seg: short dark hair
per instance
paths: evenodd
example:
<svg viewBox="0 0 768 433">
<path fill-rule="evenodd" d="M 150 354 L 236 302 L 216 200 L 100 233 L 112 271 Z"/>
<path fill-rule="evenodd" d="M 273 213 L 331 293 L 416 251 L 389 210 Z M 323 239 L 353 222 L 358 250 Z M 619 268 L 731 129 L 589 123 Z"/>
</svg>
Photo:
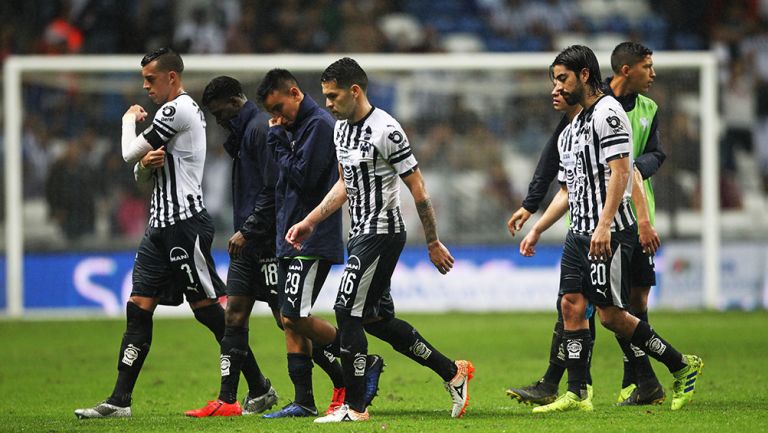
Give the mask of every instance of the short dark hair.
<svg viewBox="0 0 768 433">
<path fill-rule="evenodd" d="M 560 52 L 556 57 L 551 66 L 562 65 L 567 69 L 576 72 L 577 78 L 582 69 L 587 69 L 589 73 L 589 77 L 586 84 L 596 90 L 600 90 L 602 81 L 599 63 L 593 51 L 588 47 L 581 45 L 572 45 Z"/>
<path fill-rule="evenodd" d="M 633 66 L 644 59 L 645 57 L 653 54 L 653 51 L 640 43 L 628 41 L 618 44 L 613 51 L 611 57 L 611 66 L 614 73 L 619 73 L 621 69 L 624 65 Z"/>
<path fill-rule="evenodd" d="M 339 87 L 350 87 L 355 83 L 365 92 L 368 84 L 368 78 L 366 73 L 353 58 L 345 57 L 336 61 L 327 67 L 321 76 L 321 82 L 330 82 L 335 81 Z"/>
<path fill-rule="evenodd" d="M 244 97 L 244 93 L 240 82 L 234 78 L 227 76 L 219 76 L 212 79 L 206 86 L 203 92 L 202 99 L 203 106 L 207 107 L 213 100 L 226 99 L 237 97 Z"/>
<path fill-rule="evenodd" d="M 146 54 L 141 61 L 141 67 L 145 66 L 153 61 L 157 60 L 157 69 L 163 71 L 174 71 L 181 75 L 184 69 L 184 64 L 180 55 L 170 48 L 163 47 Z"/>
<path fill-rule="evenodd" d="M 299 87 L 298 81 L 292 73 L 285 69 L 276 68 L 267 72 L 257 88 L 256 94 L 260 103 L 263 104 L 267 97 L 274 91 L 278 91 L 287 92 L 292 87 Z"/>
</svg>

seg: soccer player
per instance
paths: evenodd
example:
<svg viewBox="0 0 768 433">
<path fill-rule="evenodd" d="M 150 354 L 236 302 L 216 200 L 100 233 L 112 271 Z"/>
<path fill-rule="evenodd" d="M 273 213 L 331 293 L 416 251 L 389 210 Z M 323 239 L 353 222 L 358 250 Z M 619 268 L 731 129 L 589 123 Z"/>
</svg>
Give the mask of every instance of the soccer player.
<svg viewBox="0 0 768 433">
<path fill-rule="evenodd" d="M 613 52 L 611 62 L 616 75 L 605 80 L 603 88 L 608 95 L 616 95 L 630 119 L 633 132 L 633 153 L 634 161 L 633 203 L 638 221 L 638 242 L 633 253 L 631 265 L 630 313 L 647 322 L 647 299 L 650 286 L 655 285 L 655 273 L 653 263 L 653 255 L 659 245 L 659 238 L 652 226 L 655 208 L 652 187 L 649 179 L 658 169 L 665 158 L 658 132 L 657 107 L 653 100 L 638 94 L 648 90 L 655 77 L 652 60 L 652 51 L 637 43 L 626 42 L 618 45 Z M 654 404 L 661 403 L 666 396 L 655 375 L 645 353 L 625 340 L 617 338 L 625 355 L 624 381 L 618 402 L 623 405 Z M 522 402 L 534 404 L 544 404 L 553 401 L 557 395 L 557 386 L 564 371 L 564 353 L 560 346 L 562 334 L 562 317 L 560 316 L 554 332 L 550 357 L 550 365 L 542 379 L 530 386 L 519 388 L 510 388 L 506 393 Z M 508 223 L 508 227 L 513 236 L 537 209 L 549 184 L 556 175 L 558 156 L 555 143 L 551 139 L 545 147 L 522 207 L 513 214 Z M 546 229 L 541 219 L 521 243 L 521 252 L 532 247 L 538 240 L 538 235 Z M 639 390 L 636 384 L 639 380 L 642 384 Z M 595 329 L 591 318 L 590 329 Z"/>
<path fill-rule="evenodd" d="M 632 132 L 626 113 L 616 99 L 602 93 L 599 65 L 593 53 L 588 47 L 576 45 L 567 48 L 556 57 L 552 65 L 555 92 L 560 92 L 568 104 L 579 104 L 584 108 L 557 138 L 560 161 L 558 179 L 561 183 L 561 195 L 567 194 L 572 221 L 565 243 L 561 265 L 562 316 L 564 321 L 563 346 L 567 352 L 568 390 L 554 402 L 534 409 L 536 413 L 571 410 L 593 411 L 591 399 L 587 392 L 587 366 L 592 342 L 586 319 L 587 302 L 595 306 L 603 325 L 664 364 L 674 376 L 672 410 L 678 410 L 692 398 L 697 378 L 703 366 L 701 359 L 693 355 L 682 355 L 649 326 L 626 311 L 630 261 L 637 235 L 630 199 L 632 188 Z M 556 200 L 560 212 L 565 213 L 564 200 Z"/>
<path fill-rule="evenodd" d="M 294 385 L 295 395 L 294 401 L 278 411 L 264 416 L 270 418 L 317 416 L 312 385 L 313 360 L 328 374 L 335 388 L 327 413 L 343 405 L 345 390 L 341 367 L 335 357 L 338 345 L 336 328 L 325 320 L 311 315 L 311 309 L 324 283 L 332 265 L 343 262 L 341 211 L 336 212 L 318 226 L 316 231 L 306 242 L 305 249 L 298 253 L 284 239 L 288 228 L 305 217 L 309 211 L 318 205 L 338 179 L 337 161 L 333 145 L 333 118 L 310 97 L 302 92 L 295 77 L 287 69 L 273 69 L 266 74 L 257 90 L 258 99 L 270 116 L 267 143 L 275 158 L 279 174 L 276 189 L 278 280 L 281 320 L 285 330 L 289 376 Z M 366 398 L 369 404 L 376 392 L 383 362 L 379 356 L 371 355 L 368 360 L 370 368 L 367 378 Z"/>
<path fill-rule="evenodd" d="M 162 48 L 145 55 L 141 61 L 144 88 L 153 102 L 161 106 L 150 126 L 137 136 L 134 125 L 145 120 L 147 113 L 140 105 L 132 105 L 122 117 L 122 155 L 126 162 L 133 164 L 137 181 L 153 181 L 154 187 L 151 202 L 149 223 L 138 249 L 133 270 L 133 287 L 126 309 L 127 323 L 118 358 L 118 375 L 114 390 L 107 400 L 91 408 L 78 409 L 74 412 L 78 418 L 131 417 L 131 397 L 134 386 L 149 351 L 152 338 L 153 313 L 157 305 L 179 305 L 186 298 L 197 320 L 210 329 L 218 342 L 223 338 L 225 325 L 224 311 L 217 299 L 224 294 L 224 285 L 216 272 L 210 249 L 214 233 L 212 221 L 204 206 L 201 188 L 206 149 L 205 122 L 203 113 L 195 102 L 185 91 L 182 83 L 183 61 L 177 53 L 167 48 Z"/>
<path fill-rule="evenodd" d="M 266 143 L 269 116 L 248 100 L 239 81 L 229 76 L 219 76 L 210 81 L 203 91 L 202 104 L 215 118 L 219 125 L 230 132 L 223 146 L 233 160 L 232 187 L 234 233 L 227 242 L 230 259 L 226 289 L 228 297 L 225 313 L 226 324 L 220 356 L 221 386 L 219 396 L 200 409 L 187 411 L 186 415 L 194 417 L 221 416 L 233 416 L 263 412 L 276 404 L 277 395 L 270 382 L 259 370 L 248 343 L 249 330 L 248 321 L 255 301 L 266 301 L 279 321 L 277 294 L 277 260 L 275 256 L 275 188 L 277 172 L 271 152 Z M 240 370 L 253 368 L 257 374 L 248 374 L 245 378 L 250 379 L 248 395 L 244 398 L 242 408 L 237 398 Z"/>
<path fill-rule="evenodd" d="M 443 380 L 452 400 L 451 416 L 462 417 L 468 404 L 468 385 L 474 370 L 472 363 L 464 360 L 452 361 L 441 353 L 408 323 L 395 317 L 394 305 L 390 292 L 391 277 L 405 243 L 406 235 L 399 204 L 399 177 L 406 184 L 412 195 L 425 232 L 430 260 L 443 275 L 453 268 L 454 258 L 438 238 L 435 213 L 407 137 L 398 122 L 386 112 L 371 105 L 366 95 L 368 79 L 364 70 L 352 58 L 343 58 L 329 65 L 321 76 L 322 91 L 326 98 L 326 105 L 337 119 L 333 135 L 339 164 L 339 179 L 320 204 L 302 220 L 288 230 L 285 238 L 294 248 L 303 251 L 307 242 L 323 221 L 332 216 L 348 201 L 351 220 L 348 245 L 348 258 L 334 307 L 340 335 L 342 363 L 346 388 L 345 404 L 329 415 L 316 419 L 318 423 L 367 420 L 369 416 L 364 398 L 367 346 L 365 331 L 391 344 L 394 349 L 437 373 Z"/>
</svg>

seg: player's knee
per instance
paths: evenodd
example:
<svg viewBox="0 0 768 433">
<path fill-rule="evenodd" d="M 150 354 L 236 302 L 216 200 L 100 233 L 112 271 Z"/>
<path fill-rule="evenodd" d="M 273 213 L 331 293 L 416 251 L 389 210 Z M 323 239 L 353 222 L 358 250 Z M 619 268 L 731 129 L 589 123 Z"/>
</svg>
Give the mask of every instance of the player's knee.
<svg viewBox="0 0 768 433">
<path fill-rule="evenodd" d="M 253 303 L 243 299 L 239 299 L 236 297 L 229 297 L 225 313 L 226 326 L 246 327 Z"/>
<path fill-rule="evenodd" d="M 607 308 L 602 308 L 598 309 L 598 315 L 602 326 L 608 329 L 621 335 L 622 324 L 627 313 L 626 312 L 615 307 L 609 307 Z"/>
<path fill-rule="evenodd" d="M 281 319 L 283 329 L 288 329 L 301 334 L 305 327 L 305 321 L 303 317 L 298 317 L 282 316 Z"/>
</svg>

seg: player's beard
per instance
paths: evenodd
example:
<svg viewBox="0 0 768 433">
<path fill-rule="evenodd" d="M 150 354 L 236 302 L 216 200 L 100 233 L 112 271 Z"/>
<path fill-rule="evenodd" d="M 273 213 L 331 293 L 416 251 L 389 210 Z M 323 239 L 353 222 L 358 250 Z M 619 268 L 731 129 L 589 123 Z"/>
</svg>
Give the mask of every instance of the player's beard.
<svg viewBox="0 0 768 433">
<path fill-rule="evenodd" d="M 563 95 L 565 102 L 569 105 L 573 105 L 580 104 L 584 97 L 585 89 L 583 83 L 579 82 L 573 92 L 564 92 Z"/>
</svg>

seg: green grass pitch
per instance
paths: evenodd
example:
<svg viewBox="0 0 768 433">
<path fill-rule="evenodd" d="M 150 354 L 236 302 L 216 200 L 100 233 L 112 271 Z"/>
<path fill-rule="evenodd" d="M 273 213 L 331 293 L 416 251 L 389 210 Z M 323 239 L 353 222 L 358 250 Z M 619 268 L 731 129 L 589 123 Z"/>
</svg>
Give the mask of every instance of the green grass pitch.
<svg viewBox="0 0 768 433">
<path fill-rule="evenodd" d="M 450 419 L 449 399 L 438 376 L 393 351 L 388 345 L 369 337 L 370 352 L 383 354 L 387 365 L 381 380 L 381 391 L 370 409 L 370 422 L 338 425 L 314 425 L 311 419 L 265 420 L 258 417 L 187 419 L 182 412 L 200 406 L 218 394 L 218 350 L 207 330 L 192 319 L 156 319 L 152 349 L 134 393 L 133 419 L 77 420 L 72 410 L 99 402 L 110 393 L 114 382 L 119 341 L 124 327 L 123 320 L 0 321 L 0 431 L 5 432 L 303 432 L 625 432 L 743 432 L 768 431 L 768 369 L 768 313 L 661 313 L 651 312 L 651 322 L 658 331 L 683 352 L 700 354 L 706 363 L 693 403 L 678 412 L 670 412 L 668 399 L 663 406 L 626 408 L 613 407 L 620 383 L 621 355 L 612 335 L 599 328 L 593 363 L 596 412 L 533 415 L 528 407 L 509 400 L 503 391 L 510 385 L 526 385 L 540 377 L 545 368 L 554 314 L 550 313 L 448 314 L 435 315 L 403 314 L 420 332 L 449 357 L 472 359 L 477 371 L 470 387 L 471 404 L 464 419 Z M 286 404 L 293 393 L 287 374 L 283 339 L 270 317 L 254 317 L 251 321 L 251 345 L 262 368 L 280 394 L 280 405 Z M 313 371 L 317 406 L 325 408 L 331 395 L 330 383 L 318 367 Z M 668 391 L 673 379 L 663 366 L 654 362 L 655 369 Z M 241 380 L 241 395 L 246 389 Z"/>
</svg>

